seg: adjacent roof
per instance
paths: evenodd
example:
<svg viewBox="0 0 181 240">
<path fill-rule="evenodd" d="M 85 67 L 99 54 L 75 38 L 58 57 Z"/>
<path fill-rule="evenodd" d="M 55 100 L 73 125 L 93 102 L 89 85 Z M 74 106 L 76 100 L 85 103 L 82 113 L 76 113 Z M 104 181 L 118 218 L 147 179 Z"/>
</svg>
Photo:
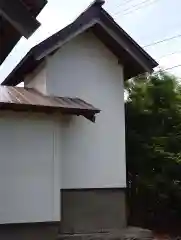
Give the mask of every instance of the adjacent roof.
<svg viewBox="0 0 181 240">
<path fill-rule="evenodd" d="M 36 19 L 37 14 L 40 12 L 47 2 L 47 0 L 1 0 L 0 3 L 0 64 L 3 62 L 12 49 L 14 47 L 21 37 L 21 36 L 25 36 L 27 38 L 38 28 L 40 24 Z"/>
<path fill-rule="evenodd" d="M 2 84 L 5 85 L 16 85 L 21 82 L 26 74 L 30 72 L 38 66 L 43 60 L 49 54 L 53 53 L 63 45 L 78 35 L 85 31 L 89 30 L 93 32 L 117 57 L 120 63 L 124 64 L 124 71 L 125 79 L 130 78 L 144 72 L 151 72 L 153 68 L 159 64 L 145 52 L 113 19 L 102 7 L 105 2 L 101 0 L 97 0 L 92 3 L 75 21 L 60 31 L 50 37 L 30 50 L 17 66 L 4 81 Z"/>
<path fill-rule="evenodd" d="M 81 115 L 87 118 L 92 121 L 95 121 L 95 114 L 100 112 L 101 111 L 90 104 L 78 98 L 54 97 L 45 96 L 33 89 L 27 89 L 19 87 L 5 86 L 0 86 L 0 110 L 4 110 L 27 111 L 32 111 L 49 113 L 56 112 L 60 112 L 63 114 L 68 114 Z"/>
</svg>

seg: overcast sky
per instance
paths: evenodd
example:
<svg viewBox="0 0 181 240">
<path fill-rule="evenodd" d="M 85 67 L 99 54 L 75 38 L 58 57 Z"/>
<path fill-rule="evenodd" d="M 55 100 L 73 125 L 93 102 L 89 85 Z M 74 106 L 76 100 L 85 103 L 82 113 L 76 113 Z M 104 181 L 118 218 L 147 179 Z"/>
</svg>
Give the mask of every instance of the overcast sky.
<svg viewBox="0 0 181 240">
<path fill-rule="evenodd" d="M 150 54 L 159 62 L 162 67 L 167 68 L 181 64 L 181 37 L 155 45 L 148 47 L 143 47 L 157 41 L 177 35 L 181 34 L 181 0 L 107 0 L 104 7 L 114 18 L 120 26 Z M 29 50 L 32 47 L 57 31 L 63 28 L 77 17 L 91 2 L 90 0 L 71 0 L 67 1 L 63 0 L 48 0 L 47 4 L 40 14 L 37 19 L 42 23 L 41 27 L 27 40 L 22 38 L 7 58 L 5 62 L 0 66 L 0 83 L 7 76 L 21 59 Z M 173 73 L 181 77 L 181 67 L 170 70 Z M 178 53 L 166 56 L 164 56 L 174 52 Z"/>
</svg>

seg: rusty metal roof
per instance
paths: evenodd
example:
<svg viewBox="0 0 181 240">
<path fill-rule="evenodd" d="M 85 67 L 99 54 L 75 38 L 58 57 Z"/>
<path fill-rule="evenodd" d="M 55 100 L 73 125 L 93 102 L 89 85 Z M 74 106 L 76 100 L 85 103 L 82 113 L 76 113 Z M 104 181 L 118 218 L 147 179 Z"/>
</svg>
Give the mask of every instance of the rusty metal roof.
<svg viewBox="0 0 181 240">
<path fill-rule="evenodd" d="M 95 114 L 101 111 L 90 104 L 78 98 L 58 97 L 46 96 L 40 93 L 33 89 L 27 89 L 20 87 L 4 86 L 0 86 L 0 110 L 5 110 L 26 111 L 30 111 L 43 112 L 50 113 L 59 111 L 64 114 L 68 114 L 81 115 L 87 118 L 92 121 L 95 121 Z"/>
</svg>

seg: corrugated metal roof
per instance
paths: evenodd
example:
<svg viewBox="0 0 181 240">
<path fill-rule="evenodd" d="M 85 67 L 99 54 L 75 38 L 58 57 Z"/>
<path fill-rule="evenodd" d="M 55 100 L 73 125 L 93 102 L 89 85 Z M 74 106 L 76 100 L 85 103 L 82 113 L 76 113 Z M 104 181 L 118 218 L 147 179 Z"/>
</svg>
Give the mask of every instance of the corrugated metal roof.
<svg viewBox="0 0 181 240">
<path fill-rule="evenodd" d="M 21 110 L 25 111 L 29 110 L 41 112 L 46 112 L 59 111 L 62 113 L 69 114 L 82 115 L 92 121 L 96 120 L 95 119 L 95 114 L 100 112 L 100 110 L 96 108 L 92 105 L 79 98 L 59 97 L 46 96 L 40 93 L 33 89 L 27 89 L 19 87 L 5 86 L 0 86 L 0 110 L 14 110 L 16 111 Z"/>
</svg>

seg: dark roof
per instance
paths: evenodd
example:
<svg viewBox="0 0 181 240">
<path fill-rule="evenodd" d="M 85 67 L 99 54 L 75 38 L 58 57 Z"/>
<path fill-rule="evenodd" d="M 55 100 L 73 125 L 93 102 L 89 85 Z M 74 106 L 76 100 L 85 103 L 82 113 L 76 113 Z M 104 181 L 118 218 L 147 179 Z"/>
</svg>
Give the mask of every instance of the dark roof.
<svg viewBox="0 0 181 240">
<path fill-rule="evenodd" d="M 46 112 L 44 113 L 60 112 L 63 114 L 68 114 L 81 115 L 87 118 L 92 121 L 96 120 L 95 119 L 95 114 L 101 111 L 90 104 L 78 98 L 56 97 L 45 96 L 33 89 L 27 89 L 19 87 L 5 86 L 0 86 L 0 111 L 4 110 L 27 111 Z"/>
<path fill-rule="evenodd" d="M 4 61 L 7 56 L 22 36 L 28 37 L 38 28 L 40 24 L 36 19 L 36 17 L 45 5 L 47 2 L 47 0 L 13 0 L 15 1 L 9 0 L 1 0 L 0 3 L 0 64 Z"/>
<path fill-rule="evenodd" d="M 56 33 L 36 46 L 32 48 L 5 80 L 3 81 L 2 85 L 16 85 L 21 82 L 26 74 L 30 72 L 34 69 L 43 61 L 44 57 L 48 55 L 53 53 L 64 44 L 79 34 L 85 31 L 91 31 L 116 55 L 119 60 L 124 66 L 124 73 L 125 79 L 130 78 L 144 72 L 151 72 L 153 68 L 159 64 L 145 52 L 113 19 L 102 7 L 104 1 L 98 0 L 92 3 L 75 21 L 60 31 Z"/>
</svg>

